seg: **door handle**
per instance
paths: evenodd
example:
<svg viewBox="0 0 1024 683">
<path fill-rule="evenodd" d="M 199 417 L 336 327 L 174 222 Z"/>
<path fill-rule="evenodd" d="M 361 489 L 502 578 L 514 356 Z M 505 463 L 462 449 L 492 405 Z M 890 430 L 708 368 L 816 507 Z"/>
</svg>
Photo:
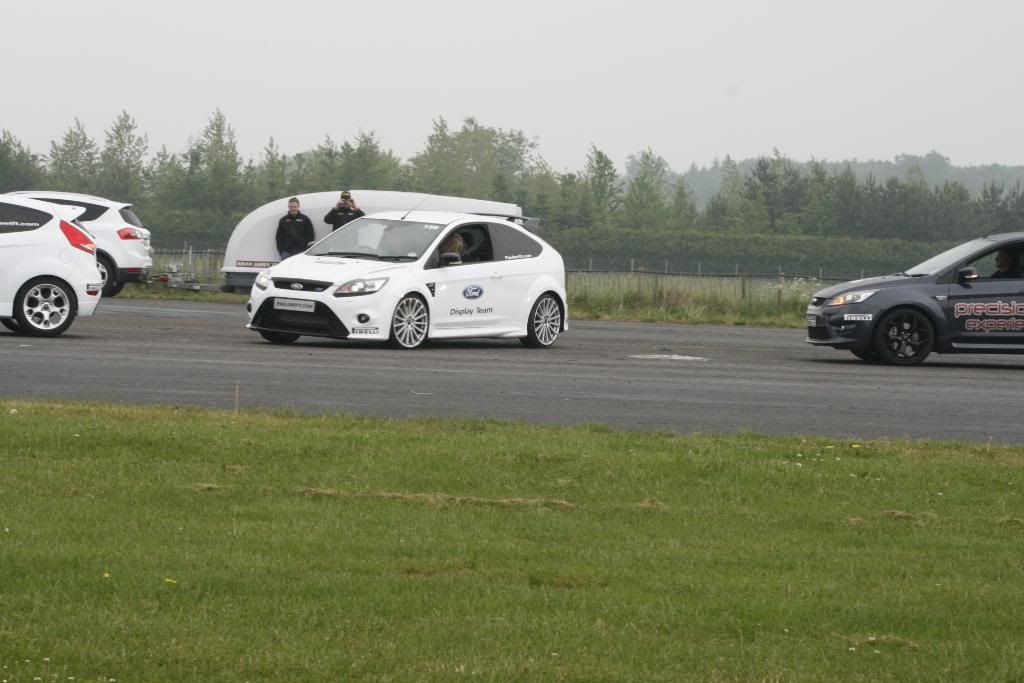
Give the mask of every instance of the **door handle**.
<svg viewBox="0 0 1024 683">
<path fill-rule="evenodd" d="M 495 272 L 496 273 L 492 273 L 492 279 L 501 279 L 503 278 L 503 274 Z"/>
</svg>

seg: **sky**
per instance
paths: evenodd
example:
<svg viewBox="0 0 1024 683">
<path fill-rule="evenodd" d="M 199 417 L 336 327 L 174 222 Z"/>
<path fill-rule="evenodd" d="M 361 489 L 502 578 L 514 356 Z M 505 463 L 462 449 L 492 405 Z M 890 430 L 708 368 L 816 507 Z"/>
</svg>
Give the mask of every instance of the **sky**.
<svg viewBox="0 0 1024 683">
<path fill-rule="evenodd" d="M 183 151 L 218 108 L 227 116 L 244 157 L 258 159 L 271 136 L 287 155 L 313 148 L 329 134 L 335 141 L 352 140 L 359 132 L 374 132 L 386 148 L 405 160 L 421 151 L 438 117 L 457 128 L 467 116 L 484 125 L 524 131 L 554 171 L 581 171 L 592 143 L 622 168 L 629 156 L 649 147 L 679 172 L 730 155 L 737 160 L 779 151 L 796 160 L 884 159 L 936 150 L 960 165 L 1024 164 L 1024 86 L 1016 82 L 1024 61 L 1024 3 L 998 0 L 949 2 L 898 0 L 647 1 L 561 0 L 504 2 L 380 0 L 371 3 L 338 0 L 129 2 L 121 0 L 13 0 L 0 6 L 4 26 L 0 65 L 5 94 L 0 105 L 0 126 L 42 154 L 78 118 L 97 141 L 122 109 L 135 118 L 153 153 L 165 144 L 170 151 Z"/>
</svg>

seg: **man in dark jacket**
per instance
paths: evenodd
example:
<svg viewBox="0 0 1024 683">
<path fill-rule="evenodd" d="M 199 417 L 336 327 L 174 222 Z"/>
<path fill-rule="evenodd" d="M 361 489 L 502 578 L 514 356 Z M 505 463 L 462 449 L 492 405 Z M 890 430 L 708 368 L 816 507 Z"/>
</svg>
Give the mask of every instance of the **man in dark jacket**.
<svg viewBox="0 0 1024 683">
<path fill-rule="evenodd" d="M 310 219 L 299 211 L 300 205 L 298 198 L 294 197 L 288 201 L 288 213 L 280 219 L 276 233 L 276 246 L 282 261 L 293 255 L 305 251 L 315 239 L 314 229 Z"/>
<path fill-rule="evenodd" d="M 324 217 L 324 221 L 328 224 L 332 226 L 332 232 L 353 220 L 366 214 L 358 208 L 349 191 L 341 192 L 339 201 L 336 204 Z"/>
</svg>

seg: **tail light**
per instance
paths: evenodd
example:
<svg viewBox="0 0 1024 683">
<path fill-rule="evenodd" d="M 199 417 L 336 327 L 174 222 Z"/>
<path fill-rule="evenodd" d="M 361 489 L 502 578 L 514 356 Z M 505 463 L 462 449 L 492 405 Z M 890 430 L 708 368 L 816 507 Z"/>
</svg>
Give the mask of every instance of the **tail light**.
<svg viewBox="0 0 1024 683">
<path fill-rule="evenodd" d="M 119 230 L 117 234 L 123 240 L 134 240 L 143 239 L 144 235 L 141 230 L 131 227 L 126 227 Z"/>
<path fill-rule="evenodd" d="M 95 254 L 96 246 L 92 239 L 84 232 L 70 223 L 62 220 L 59 227 L 67 239 L 72 246 L 88 253 Z"/>
</svg>

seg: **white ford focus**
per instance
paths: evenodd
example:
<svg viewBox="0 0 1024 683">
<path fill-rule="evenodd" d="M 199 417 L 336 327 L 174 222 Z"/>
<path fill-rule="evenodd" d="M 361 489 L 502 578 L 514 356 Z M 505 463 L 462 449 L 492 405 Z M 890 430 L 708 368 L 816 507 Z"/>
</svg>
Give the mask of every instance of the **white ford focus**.
<svg viewBox="0 0 1024 683">
<path fill-rule="evenodd" d="M 257 275 L 247 307 L 250 327 L 272 343 L 290 344 L 303 335 L 349 339 L 389 341 L 397 348 L 414 349 L 429 339 L 484 337 L 519 338 L 526 346 L 549 347 L 568 326 L 563 259 L 554 248 L 510 220 L 479 215 L 421 211 L 379 213 L 350 222 L 306 250 Z"/>
</svg>

